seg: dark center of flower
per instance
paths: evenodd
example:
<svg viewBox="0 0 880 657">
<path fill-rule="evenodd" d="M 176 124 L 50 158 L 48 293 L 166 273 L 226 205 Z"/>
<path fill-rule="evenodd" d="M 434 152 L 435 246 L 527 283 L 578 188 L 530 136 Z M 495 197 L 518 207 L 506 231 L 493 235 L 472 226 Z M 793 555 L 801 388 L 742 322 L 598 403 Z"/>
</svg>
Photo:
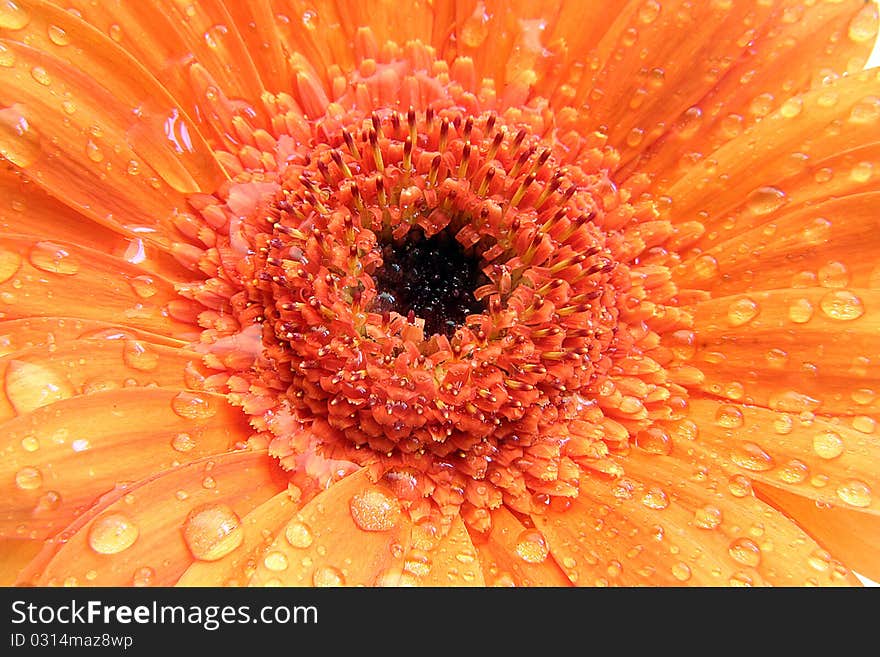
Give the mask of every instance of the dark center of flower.
<svg viewBox="0 0 880 657">
<path fill-rule="evenodd" d="M 442 334 L 450 338 L 468 315 L 482 313 L 486 307 L 474 297 L 474 292 L 485 277 L 480 274 L 479 259 L 473 251 L 466 251 L 447 228 L 426 239 L 421 230 L 412 230 L 401 244 L 385 244 L 382 248 L 382 265 L 373 275 L 377 292 L 373 308 L 377 312 L 394 312 L 411 318 L 418 317 L 425 319 L 425 335 Z"/>
</svg>

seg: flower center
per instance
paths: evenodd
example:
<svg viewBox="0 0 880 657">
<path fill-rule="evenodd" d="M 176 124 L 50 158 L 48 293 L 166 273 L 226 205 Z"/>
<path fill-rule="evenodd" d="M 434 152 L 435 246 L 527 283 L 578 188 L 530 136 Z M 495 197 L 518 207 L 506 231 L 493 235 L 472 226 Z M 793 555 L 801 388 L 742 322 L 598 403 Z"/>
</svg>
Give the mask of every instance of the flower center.
<svg viewBox="0 0 880 657">
<path fill-rule="evenodd" d="M 473 251 L 467 252 L 448 228 L 426 239 L 420 230 L 412 230 L 400 244 L 389 243 L 382 246 L 382 265 L 373 275 L 377 292 L 373 308 L 377 312 L 388 313 L 393 312 L 406 317 L 412 323 L 417 316 L 424 319 L 426 335 L 441 334 L 450 338 L 468 315 L 481 313 L 486 309 L 473 295 L 480 283 L 479 257 Z"/>
</svg>

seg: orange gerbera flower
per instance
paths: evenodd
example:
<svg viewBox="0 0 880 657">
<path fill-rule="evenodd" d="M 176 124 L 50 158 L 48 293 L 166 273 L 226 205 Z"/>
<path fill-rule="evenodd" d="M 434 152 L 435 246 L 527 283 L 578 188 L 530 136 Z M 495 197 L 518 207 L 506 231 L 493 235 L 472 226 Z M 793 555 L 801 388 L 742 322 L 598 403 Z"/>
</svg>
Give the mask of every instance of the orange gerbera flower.
<svg viewBox="0 0 880 657">
<path fill-rule="evenodd" d="M 6 0 L 0 6 L 0 347 L 1 516 L 6 582 L 41 585 L 596 585 L 859 584 L 852 571 L 880 578 L 880 431 L 880 293 L 877 150 L 880 139 L 880 76 L 862 69 L 877 35 L 876 7 L 870 2 L 657 1 L 597 2 L 471 0 L 398 3 L 309 0 L 117 2 Z"/>
</svg>

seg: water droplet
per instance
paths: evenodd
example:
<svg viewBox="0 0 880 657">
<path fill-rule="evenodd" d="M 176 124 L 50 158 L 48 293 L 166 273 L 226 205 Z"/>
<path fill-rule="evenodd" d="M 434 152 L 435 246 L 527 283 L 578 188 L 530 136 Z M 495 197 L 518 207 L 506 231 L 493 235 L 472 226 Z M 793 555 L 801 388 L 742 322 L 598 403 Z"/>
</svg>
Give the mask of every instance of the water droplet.
<svg viewBox="0 0 880 657">
<path fill-rule="evenodd" d="M 515 549 L 517 555 L 524 561 L 528 563 L 540 563 L 546 560 L 549 554 L 549 549 L 545 539 L 542 533 L 536 529 L 526 529 L 520 533 L 517 539 L 517 543 Z"/>
<path fill-rule="evenodd" d="M 64 29 L 56 25 L 50 25 L 48 29 L 48 35 L 50 40 L 55 44 L 59 46 L 67 46 L 70 42 L 70 38 Z"/>
<path fill-rule="evenodd" d="M 208 397 L 194 392 L 186 391 L 181 391 L 171 400 L 172 408 L 176 414 L 184 418 L 194 420 L 203 420 L 213 417 L 216 413 L 216 407 Z"/>
<path fill-rule="evenodd" d="M 743 468 L 751 471 L 760 472 L 769 470 L 774 467 L 774 462 L 771 456 L 758 445 L 752 442 L 745 441 L 738 444 L 734 449 L 731 455 L 732 461 L 737 465 Z"/>
<path fill-rule="evenodd" d="M 7 397 L 12 405 L 19 414 L 24 414 L 46 405 L 72 397 L 75 392 L 67 380 L 61 375 L 43 366 L 16 360 L 12 360 L 8 364 L 5 377 L 5 390 Z"/>
<path fill-rule="evenodd" d="M 854 182 L 861 184 L 869 182 L 873 175 L 873 163 L 866 161 L 862 161 L 855 164 L 850 171 L 850 179 Z"/>
<path fill-rule="evenodd" d="M 858 480 L 850 480 L 838 486 L 836 491 L 839 498 L 847 504 L 855 507 L 862 508 L 868 507 L 872 504 L 871 489 L 865 482 Z"/>
<path fill-rule="evenodd" d="M 0 44 L 0 67 L 10 68 L 15 65 L 16 59 L 14 52 L 6 45 Z"/>
<path fill-rule="evenodd" d="M 377 487 L 371 487 L 356 494 L 350 499 L 349 507 L 352 518 L 359 527 L 366 531 L 386 531 L 395 527 L 399 521 L 401 513 L 400 504 L 394 497 Z"/>
<path fill-rule="evenodd" d="M 689 566 L 683 562 L 678 562 L 672 566 L 672 573 L 675 578 L 679 581 L 684 582 L 690 579 L 691 575 L 691 570 Z"/>
<path fill-rule="evenodd" d="M 12 0 L 0 0 L 0 29 L 18 30 L 23 28 L 30 22 L 30 17 L 28 13 Z"/>
<path fill-rule="evenodd" d="M 320 566 L 314 571 L 312 579 L 313 585 L 317 587 L 337 587 L 345 585 L 345 579 L 343 573 L 337 568 L 330 566 Z"/>
<path fill-rule="evenodd" d="M 860 318 L 864 313 L 864 307 L 860 298 L 848 290 L 835 290 L 824 295 L 820 301 L 820 307 L 823 313 L 830 318 L 839 321 L 850 321 Z"/>
<path fill-rule="evenodd" d="M 228 505 L 211 503 L 197 507 L 190 512 L 184 524 L 184 539 L 190 551 L 195 558 L 202 561 L 216 561 L 231 553 L 242 544 L 244 537 L 244 532 L 238 515 Z"/>
<path fill-rule="evenodd" d="M 51 83 L 51 78 L 45 68 L 38 66 L 34 66 L 31 70 L 31 75 L 35 81 L 44 86 L 49 86 Z"/>
<path fill-rule="evenodd" d="M 736 300 L 729 305 L 727 313 L 728 322 L 732 326 L 741 326 L 753 320 L 760 313 L 760 306 L 753 300 L 747 297 Z"/>
<path fill-rule="evenodd" d="M 187 452 L 192 450 L 196 445 L 195 441 L 189 433 L 179 433 L 171 440 L 171 445 L 174 450 L 180 452 Z"/>
<path fill-rule="evenodd" d="M 127 366 L 140 371 L 153 371 L 158 365 L 160 356 L 145 343 L 139 340 L 126 340 L 123 349 L 123 360 Z"/>
<path fill-rule="evenodd" d="M 19 270 L 21 263 L 21 257 L 15 252 L 3 249 L 0 249 L 0 283 L 4 283 L 13 277 Z"/>
<path fill-rule="evenodd" d="M 647 0 L 638 10 L 637 14 L 639 22 L 647 25 L 654 22 L 659 15 L 661 10 L 661 4 L 656 0 Z"/>
<path fill-rule="evenodd" d="M 726 404 L 720 406 L 717 410 L 715 420 L 718 425 L 726 428 L 733 429 L 742 427 L 744 423 L 744 417 L 740 408 L 733 405 Z"/>
<path fill-rule="evenodd" d="M 729 585 L 733 587 L 749 587 L 753 586 L 753 581 L 751 577 L 747 574 L 742 572 L 737 572 L 730 577 L 728 581 Z"/>
<path fill-rule="evenodd" d="M 136 570 L 133 576 L 132 584 L 136 587 L 144 587 L 152 585 L 156 574 L 153 568 L 149 567 L 141 567 Z"/>
<path fill-rule="evenodd" d="M 849 122 L 859 125 L 870 125 L 876 122 L 880 117 L 880 99 L 876 96 L 868 96 L 863 99 L 854 105 L 849 116 Z"/>
<path fill-rule="evenodd" d="M 740 498 L 750 496 L 752 493 L 752 487 L 749 479 L 742 475 L 733 475 L 728 482 L 728 489 L 733 496 Z"/>
<path fill-rule="evenodd" d="M 672 441 L 667 431 L 663 428 L 658 426 L 653 426 L 638 432 L 635 438 L 635 442 L 638 447 L 649 453 L 661 455 L 667 455 L 671 453 L 672 449 Z"/>
<path fill-rule="evenodd" d="M 702 254 L 695 259 L 693 265 L 694 272 L 699 279 L 706 281 L 711 280 L 718 276 L 719 266 L 717 259 L 713 256 L 709 254 Z"/>
<path fill-rule="evenodd" d="M 36 437 L 32 435 L 28 435 L 21 440 L 21 445 L 24 450 L 28 452 L 34 452 L 38 450 L 40 446 L 40 442 Z"/>
<path fill-rule="evenodd" d="M 721 524 L 723 517 L 722 511 L 716 507 L 711 505 L 707 505 L 695 510 L 694 521 L 697 527 L 704 529 L 715 529 Z"/>
<path fill-rule="evenodd" d="M 667 494 L 660 488 L 652 485 L 645 493 L 642 498 L 642 504 L 652 509 L 661 510 L 669 506 L 669 500 Z"/>
<path fill-rule="evenodd" d="M 787 118 L 793 118 L 801 113 L 803 106 L 803 100 L 799 97 L 792 97 L 784 102 L 779 109 L 781 115 Z"/>
<path fill-rule="evenodd" d="M 489 28 L 488 24 L 490 18 L 486 11 L 485 4 L 481 1 L 477 3 L 475 11 L 463 22 L 459 33 L 459 37 L 466 46 L 472 48 L 477 48 L 482 45 L 488 36 Z"/>
<path fill-rule="evenodd" d="M 108 30 L 108 33 L 110 37 L 114 42 L 118 43 L 122 41 L 123 35 L 121 26 L 117 24 L 111 24 Z"/>
<path fill-rule="evenodd" d="M 758 566 L 761 561 L 761 551 L 759 547 L 753 540 L 746 538 L 737 538 L 729 546 L 728 551 L 730 555 L 736 562 L 753 568 Z"/>
<path fill-rule="evenodd" d="M 850 276 L 847 268 L 843 263 L 832 261 L 821 267 L 818 271 L 818 279 L 819 283 L 822 287 L 833 288 L 842 288 L 849 284 Z"/>
<path fill-rule="evenodd" d="M 133 545 L 139 536 L 139 528 L 125 515 L 118 512 L 110 512 L 95 519 L 88 532 L 88 543 L 93 550 L 100 554 L 114 554 L 124 551 Z"/>
<path fill-rule="evenodd" d="M 104 154 L 99 145 L 90 139 L 86 142 L 85 150 L 88 157 L 92 162 L 99 163 L 104 160 Z"/>
<path fill-rule="evenodd" d="M 41 241 L 34 245 L 30 251 L 29 260 L 34 267 L 46 272 L 64 275 L 75 275 L 79 270 L 79 264 L 77 260 L 65 247 L 48 241 Z"/>
<path fill-rule="evenodd" d="M 801 298 L 790 301 L 788 312 L 788 316 L 791 321 L 795 323 L 807 323 L 813 316 L 814 309 L 812 303 L 807 299 Z"/>
<path fill-rule="evenodd" d="M 816 434 L 813 438 L 813 451 L 821 458 L 830 460 L 838 457 L 844 452 L 844 442 L 839 434 L 831 430 L 825 430 Z"/>
<path fill-rule="evenodd" d="M 38 468 L 28 466 L 21 469 L 15 474 L 15 482 L 17 487 L 23 490 L 34 490 L 38 488 L 42 485 L 42 474 Z"/>
<path fill-rule="evenodd" d="M 154 296 L 157 291 L 155 280 L 151 276 L 143 275 L 132 278 L 128 281 L 133 291 L 140 297 L 145 299 Z"/>
<path fill-rule="evenodd" d="M 279 572 L 286 570 L 289 564 L 287 557 L 284 553 L 276 550 L 273 550 L 266 554 L 263 560 L 263 565 L 268 569 L 272 571 Z"/>
<path fill-rule="evenodd" d="M 788 201 L 785 193 L 779 189 L 771 186 L 764 186 L 756 189 L 750 194 L 746 201 L 747 208 L 755 215 L 765 215 L 775 211 L 781 207 Z"/>
<path fill-rule="evenodd" d="M 807 465 L 799 460 L 793 459 L 788 462 L 780 468 L 776 474 L 781 481 L 790 484 L 797 484 L 805 482 L 809 475 L 809 470 Z"/>
<path fill-rule="evenodd" d="M 310 528 L 306 523 L 296 520 L 289 523 L 285 530 L 285 537 L 288 543 L 293 547 L 303 549 L 310 547 L 313 542 L 313 536 Z"/>
<path fill-rule="evenodd" d="M 876 428 L 876 420 L 869 416 L 863 415 L 859 415 L 852 418 L 851 423 L 852 428 L 864 434 L 872 434 Z"/>
</svg>

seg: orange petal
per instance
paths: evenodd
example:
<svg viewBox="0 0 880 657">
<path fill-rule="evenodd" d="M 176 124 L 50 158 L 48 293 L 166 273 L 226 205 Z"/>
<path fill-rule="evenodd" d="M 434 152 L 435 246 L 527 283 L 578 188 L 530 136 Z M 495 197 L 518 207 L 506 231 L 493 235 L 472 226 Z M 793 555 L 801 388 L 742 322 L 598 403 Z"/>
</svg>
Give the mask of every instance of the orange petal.
<svg viewBox="0 0 880 657">
<path fill-rule="evenodd" d="M 186 208 L 186 194 L 204 189 L 211 192 L 224 177 L 217 165 L 198 180 L 183 164 L 189 159 L 184 153 L 201 154 L 180 110 L 163 105 L 160 98 L 143 97 L 140 116 L 96 81 L 68 62 L 17 42 L 0 40 L 15 62 L 12 67 L 1 68 L 0 109 L 0 152 L 47 192 L 91 218 L 168 249 L 170 237 L 175 237 L 174 212 Z M 70 98 L 67 112 L 59 103 L 58 98 Z M 205 146 L 202 159 L 213 161 L 213 155 Z M 158 103 L 158 108 L 151 108 L 149 101 Z"/>
<path fill-rule="evenodd" d="M 196 353 L 132 338 L 113 335 L 110 339 L 74 340 L 50 349 L 39 347 L 18 351 L 0 358 L 0 380 L 6 393 L 5 398 L 0 398 L 0 422 L 35 409 L 57 399 L 89 392 L 135 386 L 161 386 L 183 388 L 188 387 L 187 370 L 199 372 L 202 357 Z"/>
<path fill-rule="evenodd" d="M 492 526 L 484 541 L 475 541 L 487 582 L 491 585 L 504 585 L 509 582 L 517 586 L 530 586 L 553 587 L 570 586 L 570 582 L 555 560 L 550 557 L 546 541 L 539 531 L 533 528 L 526 528 L 512 513 L 502 506 L 492 511 Z"/>
<path fill-rule="evenodd" d="M 452 586 L 457 587 L 485 587 L 484 574 L 478 557 L 478 553 L 463 521 L 460 516 L 455 516 L 448 530 L 438 542 L 431 541 L 421 544 L 418 529 L 413 533 L 413 548 L 407 556 L 401 583 L 424 587 Z"/>
<path fill-rule="evenodd" d="M 141 339 L 150 343 L 175 347 L 182 347 L 185 343 L 164 336 L 106 322 L 65 317 L 32 317 L 23 319 L 0 321 L 0 356 L 5 356 L 16 351 L 28 349 L 39 346 L 56 348 L 69 342 L 85 339 Z"/>
<path fill-rule="evenodd" d="M 772 15 L 763 25 L 746 21 L 733 36 L 742 52 L 730 64 L 726 74 L 703 96 L 698 97 L 689 104 L 676 105 L 680 111 L 667 113 L 662 136 L 647 149 L 650 139 L 645 139 L 634 148 L 627 148 L 623 160 L 631 160 L 625 169 L 655 173 L 664 178 L 671 175 L 681 163 L 686 169 L 693 156 L 706 156 L 767 115 L 783 107 L 790 113 L 794 108 L 787 100 L 811 87 L 826 84 L 829 77 L 861 70 L 869 55 L 877 34 L 877 10 L 875 4 L 860 1 L 803 3 L 799 0 L 769 3 Z M 661 87 L 678 93 L 678 85 L 669 85 L 667 77 Z M 738 2 L 742 7 L 749 8 L 752 3 Z"/>
<path fill-rule="evenodd" d="M 271 498 L 252 510 L 240 520 L 243 533 L 242 546 L 216 560 L 210 561 L 194 561 L 186 570 L 177 582 L 177 586 L 195 587 L 200 586 L 240 586 L 246 584 L 257 565 L 270 548 L 272 540 L 287 524 L 299 507 L 291 498 L 286 490 Z"/>
<path fill-rule="evenodd" d="M 408 41 L 419 40 L 426 44 L 431 43 L 434 13 L 433 3 L 427 0 L 415 0 L 407 4 L 405 11 L 401 11 L 400 6 L 393 2 L 362 3 L 355 0 L 345 0 L 335 3 L 340 21 L 349 39 L 355 39 L 359 28 L 369 27 L 380 51 L 387 41 L 392 41 L 403 47 Z M 320 18 L 321 10 L 320 2 L 316 13 Z"/>
<path fill-rule="evenodd" d="M 532 518 L 548 541 L 552 554 L 575 584 L 583 585 L 717 586 L 770 584 L 783 586 L 855 584 L 859 581 L 840 564 L 820 572 L 812 568 L 809 557 L 820 547 L 785 517 L 751 495 L 739 497 L 727 487 L 726 476 L 695 458 L 693 462 L 633 450 L 620 460 L 626 474 L 615 482 L 604 478 L 582 478 L 580 495 L 565 511 L 550 511 Z"/>
<path fill-rule="evenodd" d="M 876 209 L 880 203 L 880 192 L 870 191 L 816 201 L 815 196 L 802 198 L 810 205 L 799 204 L 795 210 L 781 209 L 763 219 L 749 220 L 750 228 L 713 231 L 701 239 L 698 248 L 674 272 L 678 287 L 708 290 L 716 297 L 755 290 L 773 290 L 814 285 L 831 288 L 848 287 L 879 287 L 880 271 L 874 256 L 880 249 L 880 236 L 876 229 Z M 849 167 L 843 167 L 841 177 L 860 181 L 866 186 L 873 175 L 871 161 L 856 161 Z M 846 195 L 851 190 L 834 190 Z M 810 182 L 805 182 L 804 187 L 811 189 Z"/>
<path fill-rule="evenodd" d="M 826 176 L 823 169 L 841 161 L 841 154 L 856 149 L 866 149 L 866 153 L 874 152 L 880 139 L 880 112 L 876 100 L 880 92 L 880 81 L 877 70 L 869 70 L 841 78 L 792 100 L 742 134 L 683 171 L 681 175 L 671 172 L 671 182 L 655 181 L 655 191 L 669 197 L 670 201 L 662 210 L 675 222 L 700 221 L 708 234 L 726 225 L 733 227 L 723 231 L 726 237 L 770 220 L 771 214 L 781 209 L 791 210 L 798 204 L 813 203 L 827 197 L 872 189 L 863 176 L 851 177 L 852 167 L 845 167 L 838 177 Z"/>
<path fill-rule="evenodd" d="M 401 512 L 392 494 L 369 480 L 365 469 L 340 480 L 308 502 L 284 528 L 263 557 L 250 581 L 250 586 L 368 586 L 387 583 L 389 579 L 397 580 L 408 544 L 411 525 Z"/>
<path fill-rule="evenodd" d="M 35 557 L 42 547 L 42 541 L 37 541 L 14 539 L 0 539 L 0 586 L 8 587 L 13 585 L 22 569 Z"/>
<path fill-rule="evenodd" d="M 727 470 L 828 505 L 837 505 L 862 513 L 880 515 L 880 500 L 876 490 L 877 474 L 880 470 L 880 439 L 875 432 L 876 421 L 869 417 L 835 418 L 816 415 L 809 411 L 777 412 L 763 408 L 709 399 L 691 399 L 687 419 L 672 428 L 672 436 L 682 436 L 682 430 L 691 437 L 698 433 L 693 443 L 683 440 L 675 443 L 675 450 L 705 449 Z"/>
<path fill-rule="evenodd" d="M 82 507 L 90 505 L 102 494 L 170 467 L 229 450 L 246 440 L 251 433 L 241 413 L 227 404 L 222 396 L 207 393 L 158 388 L 126 388 L 63 399 L 67 391 L 56 380 L 47 395 L 56 395 L 54 402 L 3 423 L 0 427 L 5 458 L 0 461 L 0 480 L 4 494 L 0 503 L 0 531 L 4 536 L 44 537 L 64 527 Z"/>
<path fill-rule="evenodd" d="M 19 582 L 42 586 L 57 584 L 73 584 L 97 586 L 172 586 L 196 558 L 220 557 L 240 547 L 241 541 L 241 519 L 284 487 L 284 480 L 275 461 L 264 452 L 242 451 L 216 455 L 160 472 L 127 487 L 115 490 L 103 498 L 51 542 L 21 576 Z"/>
<path fill-rule="evenodd" d="M 695 344 L 687 361 L 701 370 L 704 376 L 699 388 L 712 394 L 792 413 L 807 411 L 828 414 L 864 415 L 880 412 L 880 365 L 875 357 L 880 348 L 880 289 L 804 287 L 721 297 L 694 306 Z"/>
<path fill-rule="evenodd" d="M 838 557 L 852 570 L 876 581 L 880 580 L 880 518 L 860 513 L 840 507 L 828 506 L 771 486 L 756 483 L 755 490 L 757 495 L 796 520 L 798 525 Z M 831 566 L 828 554 L 816 554 L 816 563 L 813 567 L 826 568 Z"/>
<path fill-rule="evenodd" d="M 2 319 L 15 319 L 42 316 L 68 315 L 82 319 L 113 322 L 172 337 L 193 337 L 198 331 L 197 327 L 173 317 L 175 307 L 185 302 L 177 295 L 171 282 L 149 273 L 124 260 L 90 249 L 62 242 L 0 235 L 0 291 L 3 295 Z M 83 303 L 84 295 L 88 297 L 88 303 Z"/>
<path fill-rule="evenodd" d="M 20 174 L 0 167 L 0 233 L 11 234 L 22 234 L 71 242 L 107 253 L 137 264 L 147 271 L 178 280 L 191 279 L 191 274 L 169 255 L 144 242 L 141 238 L 112 231 L 50 196 L 36 184 L 23 178 Z"/>
<path fill-rule="evenodd" d="M 264 88 L 246 43 L 238 32 L 241 27 L 235 22 L 223 3 L 216 0 L 185 5 L 169 1 L 110 4 L 90 2 L 86 0 L 72 0 L 58 3 L 62 8 L 74 7 L 79 15 L 100 33 L 106 35 L 134 60 L 139 63 L 154 76 L 190 117 L 198 121 L 201 130 L 222 140 L 221 126 L 202 123 L 206 119 L 199 110 L 208 100 L 197 95 L 197 89 L 192 83 L 192 69 L 197 66 L 206 71 L 214 85 L 214 91 L 248 106 L 253 118 L 261 116 L 264 111 L 260 101 Z M 263 50 L 262 45 L 253 53 Z"/>
</svg>

